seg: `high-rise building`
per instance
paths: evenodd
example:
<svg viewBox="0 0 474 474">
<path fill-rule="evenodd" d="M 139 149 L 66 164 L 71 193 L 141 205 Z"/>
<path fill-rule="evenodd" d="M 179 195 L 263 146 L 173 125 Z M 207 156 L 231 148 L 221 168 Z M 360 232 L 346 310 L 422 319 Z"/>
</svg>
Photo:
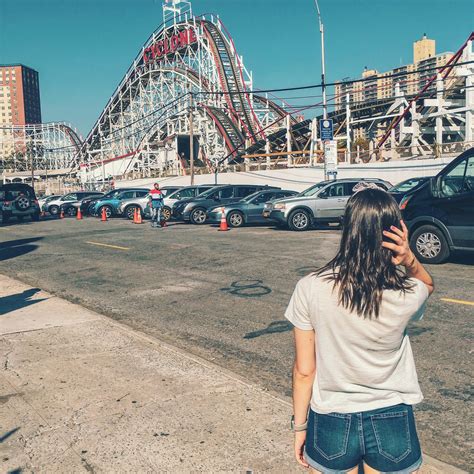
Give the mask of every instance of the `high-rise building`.
<svg viewBox="0 0 474 474">
<path fill-rule="evenodd" d="M 39 79 L 38 72 L 30 68 L 20 64 L 13 64 L 11 65 L 0 65 L 0 126 L 8 124 L 19 125 L 41 123 L 41 111 L 40 102 Z"/>
<path fill-rule="evenodd" d="M 389 99 L 395 95 L 397 84 L 401 93 L 411 96 L 416 95 L 424 86 L 427 80 L 435 74 L 435 69 L 444 66 L 453 55 L 449 52 L 436 54 L 435 41 L 427 38 L 425 34 L 423 38 L 413 43 L 413 63 L 397 67 L 389 71 L 381 73 L 374 69 L 365 68 L 362 74 L 363 81 L 354 82 L 347 78 L 335 84 L 335 109 L 340 110 L 344 108 L 348 98 L 350 103 L 359 106 L 364 104 L 374 103 L 378 100 Z M 430 90 L 436 87 L 432 84 Z"/>
<path fill-rule="evenodd" d="M 436 48 L 435 40 L 428 39 L 425 33 L 422 39 L 418 40 L 413 43 L 413 59 L 414 63 L 418 63 L 418 62 L 431 57 L 435 56 L 435 52 Z"/>
<path fill-rule="evenodd" d="M 41 114 L 38 72 L 30 68 L 20 64 L 13 64 L 11 65 L 0 65 L 0 159 L 3 160 L 16 153 L 24 153 L 26 145 L 26 137 L 22 131 L 14 131 L 10 126 L 41 123 Z"/>
</svg>

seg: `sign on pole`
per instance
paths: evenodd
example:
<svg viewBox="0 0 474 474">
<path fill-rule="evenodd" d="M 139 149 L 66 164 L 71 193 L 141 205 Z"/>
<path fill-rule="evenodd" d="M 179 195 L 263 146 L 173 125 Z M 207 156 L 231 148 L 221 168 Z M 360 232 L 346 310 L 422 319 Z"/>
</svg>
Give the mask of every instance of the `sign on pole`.
<svg viewBox="0 0 474 474">
<path fill-rule="evenodd" d="M 337 156 L 337 142 L 334 140 L 325 140 L 324 143 L 324 164 L 325 176 L 330 179 L 335 179 L 337 174 L 338 163 Z"/>
<path fill-rule="evenodd" d="M 320 127 L 320 139 L 323 141 L 329 140 L 333 140 L 334 136 L 333 131 L 333 120 L 331 119 L 324 119 L 319 121 Z"/>
</svg>

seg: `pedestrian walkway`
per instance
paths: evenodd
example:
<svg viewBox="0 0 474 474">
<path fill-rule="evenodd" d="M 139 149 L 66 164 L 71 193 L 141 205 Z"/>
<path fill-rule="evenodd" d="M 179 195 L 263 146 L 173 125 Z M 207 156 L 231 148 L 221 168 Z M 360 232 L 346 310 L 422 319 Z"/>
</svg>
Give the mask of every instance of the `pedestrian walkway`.
<svg viewBox="0 0 474 474">
<path fill-rule="evenodd" d="M 279 473 L 306 472 L 297 467 L 292 457 L 292 435 L 289 430 L 290 404 L 242 381 L 231 373 L 79 306 L 0 275 L 0 467 L 2 472 L 111 472 L 272 472 Z M 453 473 L 462 472 L 428 457 L 422 473 Z"/>
</svg>

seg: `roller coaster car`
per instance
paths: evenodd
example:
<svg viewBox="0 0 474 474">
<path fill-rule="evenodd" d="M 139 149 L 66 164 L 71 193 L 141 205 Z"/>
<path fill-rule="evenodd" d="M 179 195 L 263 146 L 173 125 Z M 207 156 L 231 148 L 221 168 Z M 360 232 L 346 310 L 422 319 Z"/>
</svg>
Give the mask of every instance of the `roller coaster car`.
<svg viewBox="0 0 474 474">
<path fill-rule="evenodd" d="M 16 217 L 18 221 L 22 221 L 24 217 L 29 217 L 35 221 L 39 221 L 40 212 L 40 208 L 33 188 L 27 184 L 17 183 L 0 185 L 0 218 L 2 223 L 6 223 L 12 217 Z"/>
</svg>

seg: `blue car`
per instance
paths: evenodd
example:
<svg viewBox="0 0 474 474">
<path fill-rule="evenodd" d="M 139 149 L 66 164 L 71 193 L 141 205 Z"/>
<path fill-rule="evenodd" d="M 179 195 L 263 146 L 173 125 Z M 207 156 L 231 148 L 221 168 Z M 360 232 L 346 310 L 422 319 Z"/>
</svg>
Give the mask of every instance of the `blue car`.
<svg viewBox="0 0 474 474">
<path fill-rule="evenodd" d="M 240 227 L 246 224 L 268 224 L 268 220 L 263 217 L 264 206 L 266 202 L 281 198 L 290 197 L 299 194 L 295 191 L 275 189 L 268 189 L 270 190 L 258 191 L 234 203 L 223 206 L 228 225 L 232 227 Z M 211 207 L 208 212 L 206 222 L 217 224 L 221 222 L 223 205 Z"/>
<path fill-rule="evenodd" d="M 118 209 L 121 203 L 125 199 L 136 198 L 145 196 L 149 193 L 149 189 L 141 188 L 136 188 L 134 189 L 128 188 L 123 190 L 119 189 L 112 193 L 110 193 L 102 199 L 97 200 L 93 206 L 92 213 L 94 215 L 101 216 L 104 209 L 105 213 L 108 219 L 113 216 L 120 215 Z"/>
</svg>

